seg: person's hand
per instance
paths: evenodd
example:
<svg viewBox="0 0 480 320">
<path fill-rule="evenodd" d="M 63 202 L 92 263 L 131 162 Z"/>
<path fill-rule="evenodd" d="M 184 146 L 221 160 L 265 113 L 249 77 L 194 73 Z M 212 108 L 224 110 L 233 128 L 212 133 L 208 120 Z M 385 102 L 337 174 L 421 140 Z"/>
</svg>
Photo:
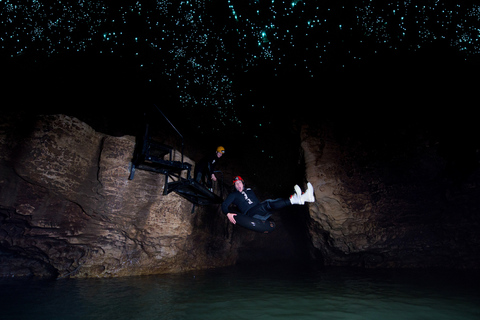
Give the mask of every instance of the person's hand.
<svg viewBox="0 0 480 320">
<path fill-rule="evenodd" d="M 217 180 L 216 176 L 213 174 L 212 173 L 211 178 L 212 180 L 216 182 Z"/>
<path fill-rule="evenodd" d="M 229 219 L 232 224 L 236 224 L 236 222 L 234 218 L 237 214 L 233 213 L 227 213 L 227 218 Z"/>
</svg>

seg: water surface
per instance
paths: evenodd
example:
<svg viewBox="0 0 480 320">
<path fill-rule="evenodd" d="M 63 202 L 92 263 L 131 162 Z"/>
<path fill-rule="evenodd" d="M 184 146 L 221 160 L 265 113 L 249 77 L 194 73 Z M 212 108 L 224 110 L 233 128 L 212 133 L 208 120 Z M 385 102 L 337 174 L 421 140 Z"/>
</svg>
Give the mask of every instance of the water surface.
<svg viewBox="0 0 480 320">
<path fill-rule="evenodd" d="M 59 280 L 7 279 L 0 280 L 2 319 L 130 319 L 297 319 L 410 319 L 456 319 L 480 319 L 480 294 L 478 277 L 462 272 L 414 272 L 385 270 L 327 269 L 297 264 L 280 264 L 241 266 L 171 275 L 163 275 L 114 279 L 63 279 Z"/>
</svg>

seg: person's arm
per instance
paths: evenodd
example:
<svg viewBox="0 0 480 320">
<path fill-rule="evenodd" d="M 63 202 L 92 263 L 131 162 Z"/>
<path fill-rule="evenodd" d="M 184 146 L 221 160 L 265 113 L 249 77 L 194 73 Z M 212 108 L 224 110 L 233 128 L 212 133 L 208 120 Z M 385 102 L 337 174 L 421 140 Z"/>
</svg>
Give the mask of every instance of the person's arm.
<svg viewBox="0 0 480 320">
<path fill-rule="evenodd" d="M 233 218 L 238 214 L 232 213 L 227 213 L 227 217 L 232 224 L 236 224 L 236 220 Z"/>
<path fill-rule="evenodd" d="M 231 194 L 229 194 L 225 200 L 221 205 L 222 211 L 225 215 L 228 213 L 229 213 L 229 206 L 231 205 L 235 198 L 235 196 L 232 192 Z"/>
<path fill-rule="evenodd" d="M 226 214 L 227 217 L 231 223 L 236 224 L 236 222 L 234 218 L 236 215 L 236 213 L 233 213 L 229 212 L 229 207 L 235 199 L 235 194 L 231 193 L 222 204 L 222 210 L 224 214 Z"/>
</svg>

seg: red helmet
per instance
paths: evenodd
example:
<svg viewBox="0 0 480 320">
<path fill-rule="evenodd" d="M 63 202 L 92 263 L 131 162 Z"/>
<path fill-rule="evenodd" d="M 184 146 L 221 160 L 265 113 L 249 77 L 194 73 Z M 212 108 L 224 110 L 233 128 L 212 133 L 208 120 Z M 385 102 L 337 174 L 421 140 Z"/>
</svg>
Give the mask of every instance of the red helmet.
<svg viewBox="0 0 480 320">
<path fill-rule="evenodd" d="M 231 184 L 235 184 L 236 181 L 243 181 L 241 182 L 245 183 L 241 176 L 237 176 L 233 179 L 233 183 Z"/>
</svg>

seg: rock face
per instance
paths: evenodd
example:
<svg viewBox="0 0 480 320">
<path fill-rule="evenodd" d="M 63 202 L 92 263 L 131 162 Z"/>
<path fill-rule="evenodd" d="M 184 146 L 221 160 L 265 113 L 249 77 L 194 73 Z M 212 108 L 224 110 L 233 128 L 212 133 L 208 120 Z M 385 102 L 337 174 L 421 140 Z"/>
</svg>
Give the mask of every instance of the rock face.
<svg viewBox="0 0 480 320">
<path fill-rule="evenodd" d="M 134 180 L 128 180 L 130 163 L 135 145 L 135 138 L 130 136 L 114 137 L 99 133 L 78 119 L 62 115 L 43 116 L 33 123 L 21 123 L 22 128 L 18 128 L 19 124 L 11 119 L 3 122 L 0 134 L 0 250 L 0 274 L 4 276 L 23 276 L 33 275 L 63 277 L 68 275 L 76 277 L 141 275 L 229 265 L 234 263 L 237 255 L 234 241 L 226 241 L 226 220 L 197 206 L 195 214 L 191 214 L 192 204 L 174 193 L 163 196 L 164 175 L 143 171 L 137 171 Z"/>
<path fill-rule="evenodd" d="M 306 167 L 306 177 L 315 186 L 316 202 L 310 206 L 309 232 L 314 249 L 313 255 L 324 260 L 326 265 L 377 267 L 424 267 L 479 268 L 480 246 L 478 211 L 480 195 L 479 172 L 474 170 L 463 176 L 463 180 L 455 182 L 448 174 L 450 161 L 441 151 L 442 144 L 418 134 L 410 135 L 407 130 L 395 136 L 383 137 L 379 134 L 355 138 L 355 134 L 342 132 L 329 125 L 304 126 L 301 133 Z"/>
<path fill-rule="evenodd" d="M 305 125 L 301 131 L 301 141 L 305 162 L 306 178 L 315 186 L 316 202 L 309 205 L 309 213 L 305 207 L 289 208 L 302 211 L 288 212 L 277 223 L 277 230 L 270 235 L 257 234 L 231 225 L 219 211 L 219 206 L 198 207 L 191 214 L 192 204 L 175 193 L 163 195 L 164 175 L 138 170 L 133 181 L 128 179 L 135 141 L 133 136 L 115 137 L 97 132 L 76 118 L 63 115 L 49 115 L 30 119 L 17 116 L 2 116 L 0 123 L 0 276 L 101 277 L 154 274 L 232 265 L 240 258 L 247 262 L 282 258 L 306 247 L 302 236 L 297 238 L 298 246 L 288 239 L 287 229 L 307 232 L 311 243 L 311 257 L 331 266 L 480 268 L 480 245 L 478 209 L 480 205 L 480 190 L 479 153 L 468 143 L 458 147 L 458 138 L 447 141 L 413 130 L 401 130 L 389 135 L 342 129 L 329 124 Z M 291 225 L 294 217 L 302 217 L 295 228 Z M 238 167 L 226 176 L 238 175 Z"/>
</svg>

